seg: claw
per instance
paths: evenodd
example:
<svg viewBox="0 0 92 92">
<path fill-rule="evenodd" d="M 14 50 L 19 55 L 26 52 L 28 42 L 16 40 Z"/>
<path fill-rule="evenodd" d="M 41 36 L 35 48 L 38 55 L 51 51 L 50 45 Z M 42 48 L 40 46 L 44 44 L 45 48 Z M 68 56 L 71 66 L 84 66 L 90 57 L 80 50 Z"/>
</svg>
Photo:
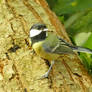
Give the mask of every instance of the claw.
<svg viewBox="0 0 92 92">
<path fill-rule="evenodd" d="M 41 76 L 41 79 L 48 78 L 49 74 L 49 72 L 46 72 L 45 74 Z"/>
<path fill-rule="evenodd" d="M 43 75 L 42 74 L 41 78 L 38 79 L 41 79 L 48 78 L 48 77 L 53 65 L 54 65 L 54 61 L 52 61 L 48 71 Z"/>
</svg>

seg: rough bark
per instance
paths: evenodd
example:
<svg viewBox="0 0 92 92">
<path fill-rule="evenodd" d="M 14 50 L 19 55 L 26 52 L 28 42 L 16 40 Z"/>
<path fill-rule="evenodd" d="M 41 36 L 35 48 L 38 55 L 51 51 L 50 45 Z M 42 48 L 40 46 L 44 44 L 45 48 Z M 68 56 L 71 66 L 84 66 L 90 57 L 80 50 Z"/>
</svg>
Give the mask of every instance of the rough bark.
<svg viewBox="0 0 92 92">
<path fill-rule="evenodd" d="M 38 80 L 39 77 L 45 73 L 48 69 L 48 65 L 46 65 L 45 61 L 35 54 L 32 53 L 32 49 L 30 45 L 29 36 L 29 30 L 31 26 L 35 23 L 40 22 L 47 24 L 48 28 L 55 31 L 56 32 L 61 36 L 68 41 L 70 41 L 65 31 L 64 27 L 59 21 L 55 14 L 49 9 L 48 5 L 45 0 L 0 0 L 0 92 L 92 92 L 92 85 L 91 78 L 81 63 L 81 62 L 77 54 L 73 55 L 63 55 L 60 60 L 57 61 L 54 66 L 50 75 L 48 79 Z"/>
</svg>

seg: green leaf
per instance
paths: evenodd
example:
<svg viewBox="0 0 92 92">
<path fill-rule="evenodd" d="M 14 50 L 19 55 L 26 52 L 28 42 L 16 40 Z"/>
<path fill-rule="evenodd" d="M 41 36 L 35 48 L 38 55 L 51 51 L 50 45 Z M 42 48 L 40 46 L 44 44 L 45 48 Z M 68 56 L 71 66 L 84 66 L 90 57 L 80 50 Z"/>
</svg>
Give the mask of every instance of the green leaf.
<svg viewBox="0 0 92 92">
<path fill-rule="evenodd" d="M 92 55 L 91 54 L 81 53 L 80 52 L 80 56 L 82 60 L 82 62 L 90 74 L 92 74 Z"/>
<path fill-rule="evenodd" d="M 88 32 L 92 32 L 92 11 L 89 11 L 83 14 L 82 16 L 78 17 L 77 18 L 76 21 L 73 22 L 72 25 L 70 25 L 67 27 L 67 31 L 69 33 L 69 35 L 74 36 L 82 32 L 86 32 L 87 34 Z M 69 22 L 68 21 L 66 21 L 66 24 L 69 24 Z M 69 20 L 69 19 L 68 20 Z M 72 20 L 71 20 L 72 21 Z"/>
<path fill-rule="evenodd" d="M 84 46 L 88 47 L 88 48 L 92 49 L 92 32 L 88 39 L 85 43 Z"/>
<path fill-rule="evenodd" d="M 57 0 L 57 1 L 53 8 L 51 9 L 56 12 L 57 15 L 65 14 L 69 14 L 77 12 L 81 12 L 89 9 L 92 8 L 92 0 Z"/>
<path fill-rule="evenodd" d="M 92 8 L 92 0 L 47 0 L 47 1 L 54 12 L 56 12 L 57 15 L 68 14 L 69 14 L 73 13 L 87 10 L 91 8 Z"/>
<path fill-rule="evenodd" d="M 64 24 L 64 16 L 58 16 L 59 20 Z"/>
<path fill-rule="evenodd" d="M 74 43 L 75 41 L 76 45 L 81 46 L 89 47 L 85 45 L 84 45 L 88 40 L 89 36 L 90 38 L 91 32 L 88 33 L 84 32 L 80 32 L 82 33 L 78 33 L 78 34 L 74 36 Z"/>
</svg>

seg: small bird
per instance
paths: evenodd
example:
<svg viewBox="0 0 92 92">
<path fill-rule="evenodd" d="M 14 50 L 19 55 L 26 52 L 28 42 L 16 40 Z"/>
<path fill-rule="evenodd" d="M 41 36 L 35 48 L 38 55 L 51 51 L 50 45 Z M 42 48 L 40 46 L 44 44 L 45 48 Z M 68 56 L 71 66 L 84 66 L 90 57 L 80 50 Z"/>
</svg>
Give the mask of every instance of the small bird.
<svg viewBox="0 0 92 92">
<path fill-rule="evenodd" d="M 41 23 L 36 23 L 38 24 L 35 24 L 31 27 L 30 32 L 31 44 L 33 49 L 36 53 L 36 54 L 45 59 L 52 62 L 51 63 L 49 70 L 41 77 L 44 78 L 48 77 L 49 74 L 53 65 L 54 65 L 55 60 L 56 60 L 63 54 L 74 54 L 74 51 L 81 52 L 92 53 L 92 50 L 90 49 L 77 46 L 71 45 L 71 44 L 67 42 L 59 36 L 53 32 L 48 30 L 48 29 L 45 24 Z"/>
</svg>

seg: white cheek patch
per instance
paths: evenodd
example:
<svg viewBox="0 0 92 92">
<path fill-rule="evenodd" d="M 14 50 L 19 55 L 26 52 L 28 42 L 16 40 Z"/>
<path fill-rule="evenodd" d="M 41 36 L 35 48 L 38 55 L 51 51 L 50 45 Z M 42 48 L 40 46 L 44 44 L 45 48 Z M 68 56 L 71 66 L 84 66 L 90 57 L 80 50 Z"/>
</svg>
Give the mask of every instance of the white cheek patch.
<svg viewBox="0 0 92 92">
<path fill-rule="evenodd" d="M 33 37 L 38 35 L 43 31 L 35 29 L 31 29 L 30 32 L 30 37 Z"/>
<path fill-rule="evenodd" d="M 46 29 L 42 30 L 32 29 L 30 31 L 30 37 L 33 37 L 38 35 L 43 31 L 48 31 L 47 27 Z"/>
</svg>

